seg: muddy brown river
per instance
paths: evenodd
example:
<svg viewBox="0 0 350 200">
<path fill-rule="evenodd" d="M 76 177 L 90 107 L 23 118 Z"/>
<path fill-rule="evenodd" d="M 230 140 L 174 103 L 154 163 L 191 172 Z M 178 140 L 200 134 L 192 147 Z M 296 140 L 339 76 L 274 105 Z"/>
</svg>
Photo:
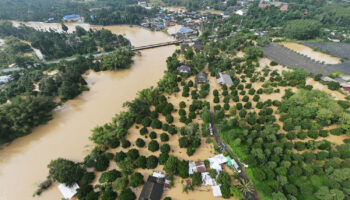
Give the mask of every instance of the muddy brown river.
<svg viewBox="0 0 350 200">
<path fill-rule="evenodd" d="M 92 147 L 92 143 L 88 139 L 91 130 L 96 126 L 109 122 L 114 115 L 122 110 L 122 104 L 126 101 L 132 100 L 136 95 L 139 90 L 155 85 L 162 76 L 163 72 L 166 68 L 166 58 L 172 54 L 176 48 L 175 46 L 168 46 L 142 51 L 142 56 L 134 56 L 135 62 L 130 69 L 114 72 L 88 72 L 86 76 L 90 91 L 85 92 L 73 100 L 69 101 L 63 105 L 62 109 L 58 110 L 53 113 L 54 119 L 46 124 L 34 129 L 32 134 L 18 139 L 3 148 L 0 152 L 0 200 L 29 200 L 33 199 L 58 200 L 62 197 L 58 189 L 56 183 L 39 197 L 32 197 L 32 195 L 37 188 L 38 184 L 45 179 L 48 173 L 47 164 L 53 159 L 61 157 L 79 161 L 87 154 Z M 138 46 L 174 40 L 171 37 L 161 32 L 152 32 L 138 27 L 120 26 L 108 26 L 103 28 L 110 30 L 115 33 L 122 34 L 131 41 L 134 46 Z"/>
</svg>

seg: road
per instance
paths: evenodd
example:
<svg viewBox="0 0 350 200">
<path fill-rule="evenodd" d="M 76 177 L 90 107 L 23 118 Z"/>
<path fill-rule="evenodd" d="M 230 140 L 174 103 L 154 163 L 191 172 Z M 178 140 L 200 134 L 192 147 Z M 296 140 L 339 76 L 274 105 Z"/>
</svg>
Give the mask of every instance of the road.
<svg viewBox="0 0 350 200">
<path fill-rule="evenodd" d="M 213 132 L 213 134 L 218 145 L 228 153 L 230 157 L 236 160 L 236 162 L 238 161 L 237 157 L 233 155 L 231 151 L 225 146 L 222 145 L 222 141 L 218 133 L 217 132 L 215 118 L 214 112 L 212 111 L 211 110 L 211 115 L 212 123 L 211 121 Z M 252 193 L 247 193 L 244 197 L 250 200 L 261 200 L 260 196 L 258 194 L 253 184 L 254 190 L 254 192 Z M 249 177 L 246 172 L 244 167 L 242 166 L 240 162 L 238 162 L 238 166 L 239 165 L 241 169 L 241 173 L 239 173 L 239 176 L 245 180 L 246 182 L 250 182 L 252 183 Z"/>
</svg>

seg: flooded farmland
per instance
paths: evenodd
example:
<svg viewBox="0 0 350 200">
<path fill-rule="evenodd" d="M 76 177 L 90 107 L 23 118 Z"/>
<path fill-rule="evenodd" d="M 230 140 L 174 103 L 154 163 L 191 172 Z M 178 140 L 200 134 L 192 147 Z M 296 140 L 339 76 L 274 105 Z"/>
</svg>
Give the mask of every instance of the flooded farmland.
<svg viewBox="0 0 350 200">
<path fill-rule="evenodd" d="M 341 59 L 324 53 L 316 51 L 309 47 L 304 45 L 292 42 L 281 42 L 280 44 L 284 46 L 285 47 L 297 52 L 310 58 L 311 59 L 318 61 L 325 64 L 337 64 L 341 63 Z"/>
</svg>

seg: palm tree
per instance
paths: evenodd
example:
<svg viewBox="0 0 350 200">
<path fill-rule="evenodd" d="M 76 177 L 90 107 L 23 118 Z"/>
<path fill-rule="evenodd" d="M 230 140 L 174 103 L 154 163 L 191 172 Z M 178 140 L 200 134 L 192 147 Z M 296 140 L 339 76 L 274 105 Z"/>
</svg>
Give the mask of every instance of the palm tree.
<svg viewBox="0 0 350 200">
<path fill-rule="evenodd" d="M 239 180 L 240 184 L 238 186 L 239 190 L 245 195 L 248 193 L 252 193 L 254 190 L 254 188 L 251 182 L 250 181 L 246 181 L 246 180 L 242 178 Z"/>
</svg>

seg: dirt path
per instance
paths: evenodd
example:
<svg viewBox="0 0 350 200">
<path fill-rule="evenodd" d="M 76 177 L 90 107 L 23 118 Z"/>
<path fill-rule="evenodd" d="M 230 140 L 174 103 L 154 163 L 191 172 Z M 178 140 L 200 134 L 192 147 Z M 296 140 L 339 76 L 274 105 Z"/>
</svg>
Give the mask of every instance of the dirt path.
<svg viewBox="0 0 350 200">
<path fill-rule="evenodd" d="M 213 133 L 216 141 L 219 146 L 227 152 L 230 156 L 231 157 L 237 161 L 239 161 L 238 160 L 226 146 L 222 145 L 222 141 L 220 137 L 217 132 L 215 118 L 214 113 L 215 112 L 211 111 L 211 116 L 212 122 L 211 122 L 213 129 Z M 250 200 L 261 200 L 261 198 L 259 195 L 253 184 L 254 190 L 254 192 L 252 193 L 247 193 L 244 197 Z M 241 169 L 241 173 L 239 173 L 239 177 L 240 176 L 247 182 L 251 182 L 250 179 L 245 170 L 239 162 L 238 163 Z"/>
</svg>

